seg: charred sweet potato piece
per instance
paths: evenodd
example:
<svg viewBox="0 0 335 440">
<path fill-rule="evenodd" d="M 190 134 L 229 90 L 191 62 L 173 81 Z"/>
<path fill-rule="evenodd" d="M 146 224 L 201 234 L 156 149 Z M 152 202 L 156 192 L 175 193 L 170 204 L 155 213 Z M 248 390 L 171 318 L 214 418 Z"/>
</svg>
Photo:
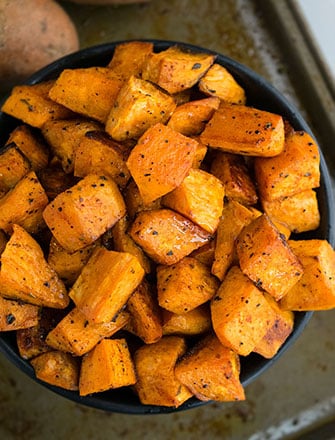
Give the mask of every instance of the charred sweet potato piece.
<svg viewBox="0 0 335 440">
<path fill-rule="evenodd" d="M 212 116 L 215 110 L 219 108 L 220 101 L 219 98 L 213 97 L 209 97 L 184 103 L 180 105 L 175 109 L 170 118 L 167 125 L 174 130 L 177 131 L 186 136 L 194 136 L 200 134 L 203 130 L 206 123 Z"/>
<path fill-rule="evenodd" d="M 42 249 L 35 239 L 19 225 L 13 225 L 13 232 L 1 256 L 0 285 L 0 294 L 5 297 L 24 301 L 34 305 L 55 308 L 65 308 L 69 303 L 69 298 L 65 286 L 56 273 L 49 265 L 45 259 Z"/>
<path fill-rule="evenodd" d="M 12 188 L 29 172 L 31 168 L 30 164 L 28 160 L 21 152 L 14 143 L 11 143 L 6 145 L 5 149 L 2 150 L 0 154 L 0 197 Z"/>
<path fill-rule="evenodd" d="M 147 61 L 144 65 L 142 72 L 142 77 L 158 85 L 169 93 L 174 94 L 189 88 L 196 84 L 213 63 L 215 59 L 214 54 L 203 53 L 187 52 L 177 46 L 173 46 L 158 53 L 153 53 L 148 57 Z"/>
<path fill-rule="evenodd" d="M 157 263 L 170 265 L 177 262 L 212 239 L 212 235 L 189 220 L 177 213 L 169 209 L 157 209 L 159 210 L 142 211 L 138 214 L 131 226 L 129 232 L 134 241 Z"/>
<path fill-rule="evenodd" d="M 219 179 L 221 180 L 224 185 L 226 198 L 233 200 L 245 205 L 253 205 L 257 203 L 258 198 L 255 185 L 246 166 L 243 156 L 217 151 L 211 164 L 210 172 Z"/>
<path fill-rule="evenodd" d="M 189 173 L 178 187 L 163 197 L 162 202 L 163 205 L 178 212 L 212 234 L 216 231 L 222 214 L 225 193 L 225 189 L 221 181 L 211 174 L 199 169 L 190 169 Z"/>
<path fill-rule="evenodd" d="M 193 139 L 186 137 L 179 133 L 160 123 L 157 123 L 146 131 L 140 139 L 132 151 L 127 161 L 127 165 L 132 176 L 138 187 L 144 203 L 148 204 L 171 191 L 181 184 L 191 168 L 197 147 L 198 143 Z"/>
<path fill-rule="evenodd" d="M 126 210 L 125 203 L 116 183 L 110 178 L 94 174 L 90 174 L 84 178 L 74 186 L 60 194 L 50 203 L 45 208 L 43 214 L 43 218 L 57 241 L 63 248 L 71 252 L 76 251 L 90 245 L 95 241 L 106 231 L 110 228 L 125 214 Z"/>
<path fill-rule="evenodd" d="M 161 307 L 178 314 L 185 313 L 203 304 L 212 298 L 219 286 L 219 282 L 211 273 L 208 267 L 194 258 L 190 257 L 184 257 L 181 261 L 169 266 L 161 265 L 157 266 L 157 284 L 158 302 Z"/>
<path fill-rule="evenodd" d="M 274 297 L 277 301 L 284 297 L 287 293 L 299 280 L 303 274 L 303 268 L 299 260 L 294 253 L 278 230 L 269 219 L 265 213 L 257 218 L 243 229 L 236 241 L 236 248 L 240 266 L 244 274 L 248 276 L 257 285 Z"/>
<path fill-rule="evenodd" d="M 197 307 L 186 313 L 178 314 L 171 312 L 165 309 L 162 309 L 162 323 L 163 335 L 178 335 L 191 336 L 198 335 L 209 332 L 211 329 L 211 318 L 208 304 L 207 303 Z"/>
<path fill-rule="evenodd" d="M 83 357 L 80 374 L 79 387 L 79 395 L 84 396 L 90 394 L 136 384 L 136 377 L 134 367 L 130 354 L 127 343 L 125 339 L 103 339 L 88 353 Z M 103 370 L 101 367 L 103 364 Z"/>
<path fill-rule="evenodd" d="M 89 68 L 64 69 L 59 76 L 50 90 L 49 95 L 50 99 L 60 104 L 76 113 L 103 123 L 105 123 L 110 110 L 123 83 L 122 78 L 107 67 L 87 67 Z"/>
<path fill-rule="evenodd" d="M 275 312 L 266 299 L 262 291 L 259 290 L 249 278 L 242 273 L 238 266 L 233 266 L 226 275 L 216 294 L 211 301 L 211 313 L 213 329 L 218 338 L 223 345 L 230 348 L 240 355 L 246 356 L 252 352 L 269 330 L 274 325 L 276 316 Z"/>
<path fill-rule="evenodd" d="M 58 350 L 68 352 L 76 356 L 82 356 L 92 350 L 100 340 L 110 337 L 126 325 L 129 319 L 129 314 L 123 311 L 115 317 L 115 319 L 105 323 L 93 323 L 87 320 L 87 318 L 76 306 L 46 335 L 46 343 L 51 347 Z"/>
<path fill-rule="evenodd" d="M 48 203 L 48 198 L 34 171 L 29 171 L 16 185 L 0 199 L 0 228 L 9 233 L 12 231 L 13 224 L 18 224 L 25 228 L 30 233 L 36 233 L 43 229 L 45 225 L 42 214 L 44 209 Z"/>
<path fill-rule="evenodd" d="M 141 282 L 144 275 L 144 271 L 137 258 L 128 253 L 110 251 L 101 247 L 96 249 L 83 269 L 69 293 L 70 296 L 80 311 L 84 313 L 89 321 L 96 323 L 109 322 L 117 315 L 128 300 L 131 295 Z"/>
<path fill-rule="evenodd" d="M 335 252 L 331 245 L 326 240 L 312 239 L 310 240 L 289 240 L 289 245 L 302 264 L 304 272 L 300 280 L 294 285 L 280 302 L 281 308 L 285 310 L 301 311 L 324 310 L 335 308 Z"/>
<path fill-rule="evenodd" d="M 269 158 L 256 158 L 254 163 L 256 180 L 258 185 L 258 189 L 262 200 L 272 200 L 286 196 L 289 196 L 302 191 L 318 187 L 320 180 L 320 172 L 319 168 L 320 158 L 317 144 L 309 134 L 303 131 L 291 132 L 285 139 L 285 148 L 277 157 Z"/>
<path fill-rule="evenodd" d="M 244 390 L 239 378 L 240 372 L 240 363 L 238 355 L 232 350 L 222 345 L 215 335 L 209 335 L 203 339 L 193 348 L 191 352 L 182 358 L 177 364 L 175 370 L 176 377 L 185 386 L 200 400 L 205 401 L 213 400 L 218 401 L 234 401 L 245 400 L 245 395 Z"/>
<path fill-rule="evenodd" d="M 130 174 L 126 165 L 125 154 L 121 145 L 115 142 L 103 131 L 92 131 L 87 133 L 83 136 L 79 145 L 75 150 L 74 157 L 74 175 L 78 177 L 84 177 L 89 174 L 99 174 L 111 177 L 121 188 L 125 187 L 130 177 Z"/>
<path fill-rule="evenodd" d="M 126 329 L 135 334 L 147 344 L 150 344 L 158 341 L 162 336 L 162 327 L 160 311 L 155 293 L 149 283 L 144 280 L 132 294 L 127 303 L 127 309 L 130 314 L 130 319 Z"/>
<path fill-rule="evenodd" d="M 246 106 L 240 105 L 222 105 L 215 113 L 204 129 L 200 136 L 200 140 L 207 146 L 227 152 L 249 156 L 271 157 L 277 155 L 283 151 L 284 147 L 284 126 L 283 119 L 280 115 Z"/>
<path fill-rule="evenodd" d="M 67 119 L 51 121 L 45 124 L 41 130 L 44 137 L 50 147 L 52 152 L 61 162 L 63 169 L 66 173 L 72 173 L 74 168 L 74 154 L 82 139 L 85 134 L 90 131 L 98 130 L 101 128 L 99 124 L 93 121 L 88 121 L 81 118 L 75 118 L 73 119 Z"/>
<path fill-rule="evenodd" d="M 149 42 L 141 41 L 128 41 L 130 42 L 121 43 L 116 46 L 111 60 L 107 66 L 124 79 L 128 79 L 132 75 L 136 76 L 140 76 L 142 71 L 143 66 L 146 61 L 148 57 L 153 51 L 153 43 Z"/>
<path fill-rule="evenodd" d="M 37 306 L 9 299 L 6 299 L 0 296 L 0 331 L 10 331 L 28 328 L 32 327 L 37 325 L 39 318 L 39 314 L 40 308 Z"/>
<path fill-rule="evenodd" d="M 124 141 L 128 139 L 137 139 L 151 126 L 159 122 L 166 123 L 176 106 L 174 99 L 169 95 L 150 82 L 131 76 L 121 89 L 111 109 L 106 122 L 105 129 L 115 141 Z"/>
<path fill-rule="evenodd" d="M 79 366 L 78 359 L 74 358 L 68 353 L 57 351 L 49 351 L 38 356 L 30 360 L 30 362 L 34 369 L 36 377 L 41 380 L 55 386 L 69 390 L 75 391 L 78 390 L 79 372 Z"/>
<path fill-rule="evenodd" d="M 226 68 L 219 64 L 214 63 L 200 80 L 199 83 L 199 89 L 206 94 L 211 96 L 216 97 L 225 102 L 235 104 L 246 104 L 246 96 L 244 90 Z"/>
<path fill-rule="evenodd" d="M 178 407 L 193 395 L 175 376 L 174 370 L 177 360 L 186 352 L 186 344 L 184 338 L 177 336 L 164 336 L 156 343 L 140 347 L 134 354 L 134 362 L 137 375 L 137 381 L 135 385 L 135 389 L 142 404 L 157 405 L 161 405 L 171 407 Z"/>
<path fill-rule="evenodd" d="M 11 132 L 7 144 L 14 143 L 16 146 L 29 161 L 32 169 L 36 172 L 40 170 L 45 168 L 48 164 L 49 157 L 49 153 L 46 145 L 42 140 L 40 136 L 33 131 L 32 128 L 26 125 L 20 125 Z"/>
<path fill-rule="evenodd" d="M 48 95 L 50 89 L 53 85 L 53 81 L 48 81 L 43 83 L 31 85 L 22 85 L 14 87 L 10 95 L 4 103 L 1 110 L 5 113 L 10 115 L 20 120 L 33 127 L 40 128 L 47 122 L 51 120 L 64 119 L 73 115 L 71 111 L 65 107 L 51 100 Z"/>
</svg>

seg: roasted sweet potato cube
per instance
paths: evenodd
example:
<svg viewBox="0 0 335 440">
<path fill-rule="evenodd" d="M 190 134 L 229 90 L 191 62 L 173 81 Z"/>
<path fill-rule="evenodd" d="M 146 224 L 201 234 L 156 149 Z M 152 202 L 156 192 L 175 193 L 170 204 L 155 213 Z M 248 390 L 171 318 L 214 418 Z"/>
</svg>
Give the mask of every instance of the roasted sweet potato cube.
<svg viewBox="0 0 335 440">
<path fill-rule="evenodd" d="M 71 174 L 65 172 L 60 164 L 56 158 L 55 163 L 51 163 L 49 166 L 38 172 L 39 180 L 45 191 L 50 202 L 59 194 L 63 192 L 73 186 L 78 182 L 78 178 L 76 178 Z"/>
<path fill-rule="evenodd" d="M 219 108 L 220 101 L 219 98 L 213 97 L 209 97 L 184 103 L 180 105 L 175 109 L 170 118 L 167 125 L 171 128 L 186 136 L 194 136 L 200 134 L 203 130 L 206 123 L 212 116 L 215 110 Z"/>
<path fill-rule="evenodd" d="M 122 78 L 107 67 L 87 67 L 89 68 L 64 69 L 59 76 L 52 87 L 49 92 L 49 96 L 52 100 L 77 113 L 100 122 L 105 123 L 110 110 L 123 83 Z"/>
<path fill-rule="evenodd" d="M 158 306 L 156 294 L 150 284 L 144 280 L 132 294 L 127 303 L 127 309 L 130 314 L 130 319 L 126 329 L 130 331 L 143 340 L 147 345 L 158 341 L 162 336 L 162 327 L 160 310 Z"/>
<path fill-rule="evenodd" d="M 87 320 L 87 318 L 76 306 L 46 335 L 46 343 L 51 347 L 58 350 L 68 352 L 76 356 L 82 356 L 92 350 L 100 340 L 110 337 L 126 325 L 129 319 L 129 314 L 124 311 L 120 313 L 111 321 L 104 323 L 93 323 Z"/>
<path fill-rule="evenodd" d="M 53 85 L 53 81 L 31 85 L 22 85 L 14 87 L 10 95 L 4 103 L 1 110 L 5 113 L 18 119 L 33 127 L 40 128 L 47 122 L 51 120 L 64 119 L 74 115 L 71 111 L 65 107 L 51 100 L 48 96 L 48 92 Z"/>
<path fill-rule="evenodd" d="M 273 325 L 258 344 L 253 351 L 259 354 L 268 359 L 269 359 L 275 356 L 283 344 L 292 332 L 294 325 L 294 313 L 290 311 L 286 311 L 282 310 L 277 302 L 273 298 L 266 294 L 265 296 L 276 313 L 276 317 L 275 321 Z"/>
<path fill-rule="evenodd" d="M 55 308 L 64 308 L 69 304 L 69 300 L 65 286 L 56 273 L 49 265 L 45 259 L 42 249 L 35 239 L 19 225 L 13 225 L 13 232 L 1 256 L 0 285 L 0 294 L 5 297 L 24 301 L 34 305 Z"/>
<path fill-rule="evenodd" d="M 126 340 L 122 339 L 103 339 L 88 353 L 83 358 L 80 374 L 79 387 L 79 395 L 84 396 L 90 394 L 136 384 L 136 377 L 134 367 L 130 354 Z"/>
<path fill-rule="evenodd" d="M 261 215 L 258 211 L 254 211 L 234 200 L 230 200 L 224 207 L 222 215 L 216 233 L 216 237 L 214 255 L 214 259 L 211 270 L 214 275 L 222 281 L 227 271 L 231 265 L 237 262 L 237 258 L 235 245 L 235 241 L 244 227 L 256 218 L 256 216 Z"/>
<path fill-rule="evenodd" d="M 195 258 L 207 266 L 210 267 L 213 265 L 214 259 L 216 242 L 216 238 L 213 239 L 213 240 L 201 247 L 191 253 L 190 256 Z"/>
<path fill-rule="evenodd" d="M 141 41 L 128 41 L 130 42 L 121 43 L 116 45 L 111 61 L 108 63 L 107 67 L 111 69 L 123 78 L 126 79 L 133 75 L 136 76 L 140 76 L 142 71 L 143 66 L 146 61 L 147 57 L 153 52 L 153 43 L 149 42 Z"/>
<path fill-rule="evenodd" d="M 101 128 L 99 124 L 93 121 L 89 121 L 79 118 L 68 120 L 59 120 L 51 121 L 45 124 L 42 129 L 42 134 L 49 145 L 53 153 L 61 162 L 63 168 L 66 173 L 72 173 L 74 168 L 74 154 L 82 139 L 85 134 L 90 131 L 98 130 Z"/>
<path fill-rule="evenodd" d="M 74 283 L 96 247 L 100 244 L 98 241 L 82 249 L 73 252 L 69 252 L 60 245 L 53 236 L 50 241 L 47 262 L 57 272 L 58 276 L 62 279 L 66 286 L 70 286 Z"/>
<path fill-rule="evenodd" d="M 148 204 L 144 203 L 138 188 L 136 184 L 132 178 L 123 192 L 124 199 L 127 207 L 127 213 L 132 220 L 140 211 L 147 210 L 157 209 L 161 208 L 161 197 Z"/>
<path fill-rule="evenodd" d="M 272 200 L 297 193 L 305 190 L 319 187 L 320 175 L 319 165 L 320 161 L 318 146 L 310 135 L 302 130 L 297 132 L 293 132 L 286 137 L 284 150 L 277 157 L 269 158 L 256 158 L 254 163 L 256 180 L 258 185 L 258 189 L 262 200 Z"/>
<path fill-rule="evenodd" d="M 335 307 L 335 253 L 331 245 L 326 240 L 312 239 L 310 240 L 289 240 L 289 245 L 302 264 L 304 272 L 302 278 L 294 285 L 280 302 L 281 307 L 285 310 L 302 311 L 325 310 L 331 309 Z"/>
<path fill-rule="evenodd" d="M 42 140 L 40 136 L 33 131 L 32 128 L 26 125 L 20 125 L 11 132 L 7 144 L 9 144 L 13 142 L 16 146 L 30 162 L 31 167 L 34 171 L 38 171 L 47 167 L 49 158 L 49 152 L 46 145 Z"/>
<path fill-rule="evenodd" d="M 178 212 L 212 234 L 216 231 L 222 214 L 225 193 L 225 189 L 221 181 L 211 174 L 202 170 L 192 168 L 181 184 L 175 189 L 163 197 L 162 202 L 163 205 Z"/>
<path fill-rule="evenodd" d="M 137 377 L 135 388 L 142 404 L 157 405 L 161 405 L 171 407 L 178 407 L 191 397 L 192 393 L 184 386 L 179 381 L 175 376 L 174 370 L 177 360 L 186 352 L 186 343 L 183 337 L 177 336 L 164 336 L 156 343 L 140 347 L 134 354 L 134 360 Z"/>
<path fill-rule="evenodd" d="M 287 293 L 299 280 L 303 274 L 303 268 L 299 260 L 293 252 L 284 237 L 273 224 L 265 213 L 246 226 L 239 235 L 236 241 L 236 248 L 240 266 L 244 274 L 248 276 L 256 285 L 264 290 L 274 297 L 277 301 L 284 297 Z"/>
<path fill-rule="evenodd" d="M 220 98 L 224 102 L 235 104 L 246 104 L 246 97 L 244 89 L 242 88 L 228 70 L 220 64 L 214 63 L 200 80 L 199 83 L 199 89 L 207 95 Z"/>
<path fill-rule="evenodd" d="M 159 210 L 142 211 L 138 214 L 131 226 L 129 232 L 134 241 L 157 263 L 170 265 L 177 262 L 212 239 L 212 235 L 184 217 L 177 213 L 169 209 L 157 209 Z"/>
<path fill-rule="evenodd" d="M 114 250 L 120 252 L 127 252 L 137 257 L 141 265 L 146 273 L 150 273 L 152 269 L 152 264 L 150 260 L 140 247 L 137 245 L 128 233 L 130 222 L 127 215 L 119 220 L 112 229 L 111 234 L 112 232 L 113 248 Z"/>
<path fill-rule="evenodd" d="M 29 171 L 16 185 L 0 199 L 0 228 L 10 234 L 12 230 L 13 224 L 18 224 L 25 228 L 30 233 L 36 233 L 43 229 L 45 225 L 42 214 L 44 209 L 48 203 L 48 198 L 34 171 Z"/>
<path fill-rule="evenodd" d="M 148 204 L 171 191 L 181 184 L 181 183 L 191 169 L 198 143 L 193 139 L 186 137 L 179 133 L 160 123 L 157 123 L 145 132 L 131 152 L 127 161 L 127 165 L 132 176 L 138 187 L 144 203 Z"/>
<path fill-rule="evenodd" d="M 100 247 L 95 250 L 71 289 L 69 295 L 81 312 L 85 314 L 88 320 L 96 323 L 109 322 L 117 315 L 128 300 L 131 295 L 141 282 L 144 275 L 144 271 L 137 258 L 128 253 L 109 251 L 104 248 Z"/>
<path fill-rule="evenodd" d="M 142 77 L 158 85 L 171 94 L 175 94 L 191 87 L 196 84 L 213 63 L 215 59 L 215 55 L 203 52 L 199 53 L 185 51 L 181 48 L 177 46 L 173 46 L 158 53 L 154 53 L 149 56 L 142 70 Z"/>
<path fill-rule="evenodd" d="M 191 391 L 199 400 L 206 401 L 212 400 L 219 401 L 236 401 L 245 400 L 245 393 L 239 377 L 240 373 L 240 363 L 239 356 L 232 350 L 222 345 L 215 335 L 209 335 L 203 339 L 187 354 L 177 364 L 175 370 L 175 374 L 179 381 Z"/>
<path fill-rule="evenodd" d="M 174 99 L 169 95 L 150 82 L 131 76 L 121 89 L 111 109 L 107 119 L 105 128 L 112 138 L 118 141 L 124 141 L 128 139 L 137 139 L 151 126 L 159 122 L 166 123 L 176 106 Z"/>
<path fill-rule="evenodd" d="M 73 391 L 78 391 L 79 373 L 79 364 L 78 359 L 74 358 L 70 354 L 58 351 L 49 351 L 38 356 L 30 360 L 30 362 L 34 369 L 36 377 L 41 380 L 55 386 Z"/>
<path fill-rule="evenodd" d="M 219 286 L 217 278 L 212 275 L 208 267 L 196 259 L 191 257 L 184 257 L 182 260 L 170 266 L 162 265 L 157 266 L 157 289 L 159 305 L 163 308 L 178 314 L 186 313 L 211 299 L 214 295 Z"/>
<path fill-rule="evenodd" d="M 121 188 L 125 187 L 130 177 L 130 174 L 126 165 L 125 156 L 122 146 L 114 141 L 103 131 L 91 131 L 93 132 L 88 132 L 83 136 L 79 145 L 76 149 L 74 155 L 74 175 L 78 177 L 84 177 L 89 174 L 99 174 L 111 177 Z"/>
<path fill-rule="evenodd" d="M 165 309 L 162 309 L 162 323 L 163 335 L 175 335 L 194 336 L 209 332 L 212 328 L 210 312 L 208 302 L 186 313 L 178 314 L 169 311 Z"/>
<path fill-rule="evenodd" d="M 6 145 L 5 149 L 2 150 L 0 154 L 0 197 L 5 194 L 8 190 L 12 188 L 29 172 L 31 168 L 30 164 L 28 160 L 21 152 L 14 143 L 11 143 Z"/>
<path fill-rule="evenodd" d="M 260 291 L 248 277 L 244 275 L 238 266 L 233 266 L 226 275 L 216 294 L 211 301 L 211 313 L 213 329 L 220 341 L 223 345 L 230 348 L 240 355 L 246 356 L 252 352 L 275 322 L 276 316 L 275 312 L 266 299 L 262 291 Z"/>
<path fill-rule="evenodd" d="M 192 165 L 192 168 L 196 168 L 197 169 L 201 167 L 208 151 L 208 148 L 202 143 L 200 141 L 199 137 L 193 137 L 198 143 L 194 157 Z"/>
<path fill-rule="evenodd" d="M 224 185 L 226 198 L 236 201 L 245 205 L 253 205 L 257 203 L 258 198 L 255 186 L 245 162 L 242 156 L 218 151 L 215 155 L 210 170 L 211 174 L 212 174 L 222 181 Z"/>
<path fill-rule="evenodd" d="M 284 126 L 283 119 L 280 115 L 246 106 L 240 105 L 227 105 L 222 106 L 216 111 L 200 136 L 200 140 L 206 145 L 226 152 L 250 156 L 271 157 L 280 154 L 284 148 Z"/>
<path fill-rule="evenodd" d="M 91 244 L 98 239 L 101 235 L 115 224 L 125 213 L 126 209 L 124 201 L 116 183 L 112 179 L 99 175 L 91 174 L 85 177 L 74 186 L 60 194 L 50 203 L 45 208 L 43 214 L 43 218 L 57 241 L 63 248 L 71 252 L 81 249 Z"/>
<path fill-rule="evenodd" d="M 320 212 L 319 212 L 317 196 L 314 190 L 310 189 L 292 195 L 269 201 L 264 199 L 262 202 L 262 207 L 271 220 L 279 222 L 287 226 L 291 232 L 298 233 L 314 230 L 319 227 L 320 221 Z"/>
<path fill-rule="evenodd" d="M 6 299 L 0 296 L 0 331 L 9 331 L 23 329 L 32 327 L 37 325 L 39 318 L 39 314 L 40 308 L 37 306 L 17 301 L 16 300 Z"/>
</svg>

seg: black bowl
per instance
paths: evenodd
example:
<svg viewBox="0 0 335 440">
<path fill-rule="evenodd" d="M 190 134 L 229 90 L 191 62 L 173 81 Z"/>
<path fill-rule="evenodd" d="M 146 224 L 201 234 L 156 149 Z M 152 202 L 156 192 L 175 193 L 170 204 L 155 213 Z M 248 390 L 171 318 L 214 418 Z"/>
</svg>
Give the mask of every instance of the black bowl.
<svg viewBox="0 0 335 440">
<path fill-rule="evenodd" d="M 15 335 L 10 333 L 0 333 L 0 351 L 17 367 L 37 382 L 67 399 L 92 407 L 112 412 L 132 414 L 157 414 L 175 412 L 197 407 L 206 403 L 192 398 L 177 409 L 165 407 L 141 404 L 135 394 L 129 389 L 122 389 L 109 391 L 81 398 L 78 393 L 51 386 L 36 379 L 34 372 L 30 364 L 19 356 L 17 349 Z M 294 106 L 290 103 L 272 86 L 260 76 L 245 66 L 223 55 L 215 53 L 217 62 L 227 68 L 246 91 L 248 104 L 257 108 L 280 114 L 292 125 L 295 130 L 304 130 L 312 134 L 310 128 Z M 115 46 L 121 42 L 114 42 L 91 47 L 61 58 L 37 72 L 26 81 L 28 85 L 55 78 L 64 68 L 80 68 L 94 66 L 103 66 L 110 62 Z M 275 363 L 287 348 L 300 336 L 311 317 L 313 312 L 297 312 L 295 320 L 294 330 L 274 358 L 268 360 L 256 354 L 252 354 L 241 359 L 241 379 L 243 386 L 247 386 L 261 374 Z M 317 230 L 304 235 L 304 237 L 326 239 L 334 246 L 335 236 L 332 226 L 334 225 L 334 203 L 329 175 L 323 154 L 320 151 L 321 159 L 321 185 L 317 192 L 320 212 L 321 212 L 321 224 Z M 9 134 L 20 122 L 13 118 L 0 112 L 0 145 L 4 145 L 8 138 Z M 188 44 L 165 41 L 149 40 L 154 43 L 155 51 L 160 51 L 176 44 L 184 47 L 188 50 L 214 53 L 214 52 Z"/>
</svg>

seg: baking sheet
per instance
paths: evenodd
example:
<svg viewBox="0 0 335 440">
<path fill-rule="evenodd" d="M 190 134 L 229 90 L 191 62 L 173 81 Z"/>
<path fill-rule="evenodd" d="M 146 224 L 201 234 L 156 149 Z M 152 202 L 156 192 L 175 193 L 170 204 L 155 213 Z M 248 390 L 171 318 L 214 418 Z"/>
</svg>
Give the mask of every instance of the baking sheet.
<svg viewBox="0 0 335 440">
<path fill-rule="evenodd" d="M 0 438 L 5 440 L 84 439 L 155 439 L 170 440 L 189 439 L 230 440 L 295 439 L 335 419 L 335 377 L 333 370 L 335 363 L 335 311 L 316 313 L 299 339 L 280 359 L 275 365 L 246 388 L 247 401 L 243 402 L 223 404 L 214 403 L 181 413 L 157 416 L 131 416 L 107 413 L 70 402 L 35 383 L 0 356 Z M 82 47 L 130 38 L 149 38 L 175 40 L 201 45 L 231 57 L 245 64 L 266 78 L 297 106 L 314 130 L 326 156 L 330 171 L 334 176 L 335 156 L 332 147 L 334 140 L 334 100 L 302 34 L 289 1 L 246 0 L 153 0 L 146 4 L 114 7 L 81 6 L 65 2 L 61 2 L 73 18 L 78 28 Z M 293 37 L 295 44 L 287 44 Z M 280 27 L 281 33 L 276 32 L 276 26 Z M 306 86 L 301 87 L 302 77 Z M 333 438 L 324 436 L 315 438 Z"/>
</svg>

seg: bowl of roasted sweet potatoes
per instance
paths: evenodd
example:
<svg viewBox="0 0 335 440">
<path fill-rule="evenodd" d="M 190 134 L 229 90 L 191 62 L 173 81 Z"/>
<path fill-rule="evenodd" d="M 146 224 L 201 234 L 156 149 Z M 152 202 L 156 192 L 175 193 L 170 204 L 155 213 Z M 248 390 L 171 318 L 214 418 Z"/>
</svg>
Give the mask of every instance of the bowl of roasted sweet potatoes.
<svg viewBox="0 0 335 440">
<path fill-rule="evenodd" d="M 209 402 L 239 401 L 247 398 L 246 386 L 272 365 L 302 332 L 314 311 L 335 308 L 334 206 L 326 161 L 307 123 L 292 104 L 255 72 L 226 56 L 184 43 L 142 40 L 118 42 L 91 47 L 62 58 L 33 75 L 25 84 L 17 85 L 2 101 L 0 119 L 0 349 L 15 365 L 39 383 L 70 400 L 108 411 L 136 414 L 165 413 L 193 408 Z"/>
</svg>

